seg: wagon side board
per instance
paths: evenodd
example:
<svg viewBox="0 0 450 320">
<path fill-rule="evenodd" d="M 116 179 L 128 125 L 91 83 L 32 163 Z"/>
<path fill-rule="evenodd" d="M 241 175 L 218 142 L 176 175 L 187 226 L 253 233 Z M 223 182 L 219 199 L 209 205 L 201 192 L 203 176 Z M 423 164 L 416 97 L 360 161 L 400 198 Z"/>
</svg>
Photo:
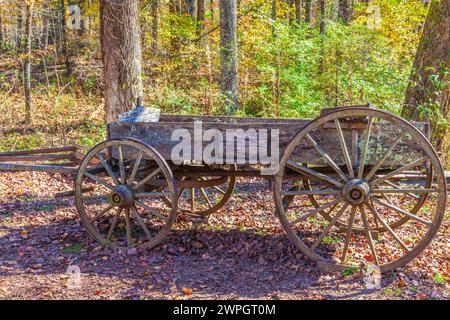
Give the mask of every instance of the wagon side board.
<svg viewBox="0 0 450 320">
<path fill-rule="evenodd" d="M 177 133 L 184 133 L 191 137 L 190 158 L 188 154 L 182 155 L 188 160 L 195 159 L 194 149 L 194 143 L 200 143 L 203 149 L 212 143 L 210 141 L 201 141 L 201 133 L 211 129 L 219 130 L 223 139 L 223 164 L 228 159 L 233 159 L 239 164 L 259 164 L 261 160 L 260 156 L 268 156 L 277 151 L 272 144 L 271 136 L 279 136 L 279 156 L 283 155 L 283 151 L 293 138 L 303 127 L 312 121 L 308 119 L 266 119 L 252 118 L 175 116 L 162 115 L 160 121 L 155 123 L 122 123 L 116 122 L 108 125 L 108 138 L 132 138 L 143 142 L 154 148 L 167 160 L 172 160 L 172 149 L 180 143 L 181 139 Z M 373 124 L 367 159 L 369 165 L 375 163 L 383 154 L 388 147 L 399 139 L 400 128 L 384 123 Z M 315 139 L 337 164 L 344 165 L 339 140 L 335 128 L 331 126 L 317 130 L 311 135 Z M 386 160 L 385 165 L 389 166 L 417 159 L 421 156 L 420 147 L 410 140 L 405 141 L 399 141 L 390 158 Z M 366 126 L 365 122 L 353 123 L 342 123 L 343 131 L 347 146 L 353 150 L 361 148 Z M 311 145 L 301 144 L 296 149 L 293 156 L 297 162 L 319 165 L 326 163 Z M 233 147 L 225 142 L 226 137 L 231 137 L 237 132 L 246 137 L 246 141 L 243 145 L 235 142 Z M 413 124 L 425 135 L 429 137 L 429 124 L 424 122 L 417 122 Z M 266 143 L 264 136 L 257 138 L 260 132 L 266 132 L 270 143 Z M 129 154 L 124 150 L 124 157 L 133 158 L 137 155 Z M 202 131 L 198 131 L 199 127 L 197 120 L 202 120 L 201 125 Z M 257 163 L 249 155 L 257 155 Z M 355 164 L 359 161 L 355 156 L 353 160 Z M 238 155 L 245 155 L 244 159 L 238 158 Z"/>
</svg>

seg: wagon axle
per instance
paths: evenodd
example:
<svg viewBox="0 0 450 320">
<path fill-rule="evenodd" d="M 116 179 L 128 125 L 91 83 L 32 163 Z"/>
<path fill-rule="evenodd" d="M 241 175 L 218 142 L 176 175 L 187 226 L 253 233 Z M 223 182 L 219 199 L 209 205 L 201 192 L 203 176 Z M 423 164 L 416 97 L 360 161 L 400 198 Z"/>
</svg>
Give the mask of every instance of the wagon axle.
<svg viewBox="0 0 450 320">
<path fill-rule="evenodd" d="M 131 187 L 127 186 L 129 185 L 119 184 L 121 185 L 116 186 L 109 196 L 108 199 L 111 205 L 124 208 L 128 208 L 134 205 L 135 201 L 135 194 Z"/>
<path fill-rule="evenodd" d="M 360 205 L 367 202 L 370 198 L 371 194 L 370 191 L 370 187 L 368 183 L 363 179 L 354 179 L 347 181 L 343 188 L 343 195 L 347 202 L 352 205 Z"/>
</svg>

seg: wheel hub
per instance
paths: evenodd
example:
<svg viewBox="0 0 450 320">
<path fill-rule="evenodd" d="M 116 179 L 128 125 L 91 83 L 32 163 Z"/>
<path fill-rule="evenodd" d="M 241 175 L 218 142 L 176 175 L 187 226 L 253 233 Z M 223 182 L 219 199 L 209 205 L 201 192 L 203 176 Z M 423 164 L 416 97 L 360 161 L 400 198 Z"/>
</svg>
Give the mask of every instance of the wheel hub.
<svg viewBox="0 0 450 320">
<path fill-rule="evenodd" d="M 347 202 L 352 205 L 358 205 L 362 204 L 366 202 L 370 199 L 370 187 L 368 183 L 363 179 L 351 179 L 344 185 L 343 192 L 344 197 Z"/>
<path fill-rule="evenodd" d="M 109 196 L 109 201 L 112 205 L 120 207 L 131 207 L 134 203 L 135 198 L 134 193 L 134 192 L 129 186 L 125 185 L 118 185 Z"/>
</svg>

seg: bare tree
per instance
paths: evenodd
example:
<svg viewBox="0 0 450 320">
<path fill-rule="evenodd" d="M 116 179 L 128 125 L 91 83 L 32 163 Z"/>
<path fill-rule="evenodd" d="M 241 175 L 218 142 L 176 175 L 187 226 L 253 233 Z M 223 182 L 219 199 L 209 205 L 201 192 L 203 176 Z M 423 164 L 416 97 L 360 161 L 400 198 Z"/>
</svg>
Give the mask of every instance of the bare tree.
<svg viewBox="0 0 450 320">
<path fill-rule="evenodd" d="M 50 4 L 50 0 L 45 0 L 43 4 L 43 11 L 42 15 L 43 19 L 42 23 L 43 25 L 43 29 L 41 43 L 43 49 L 46 50 L 48 45 L 49 35 L 49 24 Z"/>
<path fill-rule="evenodd" d="M 17 51 L 20 51 L 22 46 L 22 37 L 23 19 L 23 10 L 22 6 L 18 6 L 17 9 L 17 26 L 16 43 L 16 47 Z"/>
<path fill-rule="evenodd" d="M 326 7 L 326 0 L 320 0 L 320 34 L 324 35 L 325 33 L 325 29 L 326 21 L 325 23 Z"/>
<path fill-rule="evenodd" d="M 225 112 L 229 114 L 235 114 L 239 107 L 238 100 L 238 78 L 237 67 L 238 63 L 237 58 L 237 33 L 236 0 L 219 0 L 220 12 L 220 24 L 221 52 L 220 56 L 221 60 L 221 89 L 222 95 L 225 101 Z"/>
<path fill-rule="evenodd" d="M 345 24 L 348 24 L 350 20 L 351 11 L 350 10 L 350 0 L 339 0 L 338 14 L 338 18 L 342 20 Z"/>
<path fill-rule="evenodd" d="M 134 107 L 138 97 L 142 96 L 140 31 L 137 0 L 100 0 L 101 33 L 102 55 L 104 69 L 103 70 L 105 87 L 104 96 L 106 119 L 107 123 L 115 121 L 120 113 L 127 111 Z"/>
<path fill-rule="evenodd" d="M 197 24 L 197 35 L 200 35 L 202 30 L 204 29 L 205 15 L 205 0 L 197 0 L 197 18 L 196 16 Z"/>
<path fill-rule="evenodd" d="M 306 0 L 305 3 L 305 22 L 310 23 L 312 20 L 312 12 L 313 0 Z"/>
<path fill-rule="evenodd" d="M 61 51 L 63 55 L 65 61 L 66 69 L 66 75 L 70 75 L 72 71 L 71 61 L 70 57 L 70 53 L 68 49 L 68 41 L 66 23 L 66 9 L 65 2 L 64 0 L 60 0 L 60 20 L 61 26 L 60 24 L 61 30 L 61 41 L 60 46 L 61 44 Z"/>
<path fill-rule="evenodd" d="M 152 47 L 153 49 L 157 49 L 158 47 L 158 19 L 159 21 L 158 13 L 158 9 L 159 5 L 158 0 L 152 0 Z"/>
<path fill-rule="evenodd" d="M 26 34 L 25 33 L 26 44 L 25 51 L 26 55 L 24 63 L 24 78 L 25 100 L 25 123 L 30 123 L 31 117 L 31 103 L 32 105 L 31 96 L 31 57 L 32 35 L 31 23 L 32 19 L 32 9 L 34 0 L 29 0 L 25 2 L 25 16 L 26 20 L 25 24 L 26 28 L 25 30 Z"/>
<path fill-rule="evenodd" d="M 2 19 L 3 11 L 2 13 L 2 8 L 0 5 L 0 42 L 3 42 L 4 38 L 3 33 L 3 25 Z M 1 51 L 1 47 L 0 49 Z"/>
<path fill-rule="evenodd" d="M 300 22 L 302 19 L 302 14 L 303 0 L 295 0 L 295 15 L 297 22 Z"/>
</svg>

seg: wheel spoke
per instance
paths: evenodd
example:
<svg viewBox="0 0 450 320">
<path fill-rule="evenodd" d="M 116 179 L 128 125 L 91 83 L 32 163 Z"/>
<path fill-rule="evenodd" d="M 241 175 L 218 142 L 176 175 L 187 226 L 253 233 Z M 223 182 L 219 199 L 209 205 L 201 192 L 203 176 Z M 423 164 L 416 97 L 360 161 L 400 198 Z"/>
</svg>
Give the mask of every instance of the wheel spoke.
<svg viewBox="0 0 450 320">
<path fill-rule="evenodd" d="M 110 204 L 110 205 L 95 215 L 91 221 L 91 223 L 95 222 L 96 221 L 102 216 L 112 209 L 114 206 Z"/>
<path fill-rule="evenodd" d="M 348 206 L 348 204 L 344 204 L 342 208 L 338 211 L 330 223 L 325 227 L 323 231 L 320 235 L 319 237 L 313 244 L 310 248 L 313 252 L 314 251 L 328 233 L 333 225 L 335 225 L 337 221 L 342 215 L 344 213 Z"/>
<path fill-rule="evenodd" d="M 212 208 L 212 205 L 204 189 L 205 188 L 200 188 L 202 194 L 209 207 Z"/>
<path fill-rule="evenodd" d="M 138 222 L 142 228 L 148 239 L 151 240 L 152 236 L 145 223 L 145 222 L 140 215 L 136 207 L 132 205 L 131 210 Z"/>
<path fill-rule="evenodd" d="M 366 134 L 364 140 L 362 151 L 359 163 L 358 174 L 357 178 L 362 179 L 365 164 L 369 143 L 370 137 L 373 121 L 373 117 L 369 117 L 368 125 Z"/>
<path fill-rule="evenodd" d="M 100 161 L 105 169 L 108 173 L 111 178 L 112 178 L 115 185 L 119 185 L 120 184 L 117 178 L 112 169 L 107 162 L 99 152 L 96 156 Z"/>
<path fill-rule="evenodd" d="M 387 194 L 382 193 L 381 195 L 387 202 L 388 203 L 392 205 L 395 205 L 387 195 Z M 400 218 L 403 218 L 403 215 L 402 215 L 396 211 L 394 211 L 396 215 L 397 214 Z"/>
<path fill-rule="evenodd" d="M 120 215 L 123 209 L 122 208 L 118 208 L 117 212 L 113 219 L 113 221 L 108 232 L 106 239 L 109 241 L 114 231 L 118 221 Z"/>
<path fill-rule="evenodd" d="M 343 155 L 344 160 L 346 164 L 347 168 L 350 178 L 354 178 L 354 173 L 350 157 L 343 133 L 340 123 L 338 119 L 335 119 L 335 124 L 338 132 L 338 136 L 340 143 Z"/>
<path fill-rule="evenodd" d="M 356 215 L 356 206 L 353 206 L 351 212 L 350 216 L 348 220 L 346 237 L 341 258 L 341 263 L 344 263 L 345 261 L 346 256 L 350 241 L 351 233 L 352 235 L 352 230 L 354 222 Z"/>
<path fill-rule="evenodd" d="M 336 205 L 343 199 L 339 197 L 340 198 L 338 198 L 319 207 L 314 209 L 308 213 L 304 215 L 289 223 L 290 225 L 291 226 L 292 226 L 302 221 L 303 221 L 309 217 L 314 215 L 325 210 L 326 209 L 334 205 Z"/>
<path fill-rule="evenodd" d="M 128 180 L 128 184 L 131 185 L 133 183 L 136 176 L 137 171 L 139 167 L 141 160 L 142 160 L 143 152 L 144 151 L 140 150 L 137 157 L 134 165 L 132 171 Z"/>
<path fill-rule="evenodd" d="M 395 175 L 399 174 L 404 171 L 409 169 L 410 168 L 421 164 L 427 160 L 429 158 L 426 156 L 424 156 L 412 162 L 408 163 L 408 164 L 389 173 L 383 176 L 381 176 L 377 178 L 370 183 L 374 184 L 378 184 L 385 181 L 385 180 L 395 176 Z"/>
<path fill-rule="evenodd" d="M 131 226 L 130 215 L 130 209 L 126 207 L 125 212 L 126 232 L 127 246 L 129 249 L 132 245 Z"/>
<path fill-rule="evenodd" d="M 190 200 L 191 212 L 192 213 L 194 212 L 195 200 L 195 188 L 191 188 Z"/>
<path fill-rule="evenodd" d="M 92 180 L 93 180 L 101 184 L 111 190 L 114 190 L 114 186 L 113 186 L 107 182 L 92 174 L 85 171 L 86 172 L 83 172 L 84 175 Z"/>
<path fill-rule="evenodd" d="M 433 225 L 431 224 L 433 223 L 429 221 L 419 217 L 415 215 L 403 210 L 392 204 L 387 203 L 379 199 L 375 198 L 373 198 L 374 201 L 381 205 L 385 207 L 387 207 L 401 214 L 405 215 L 418 221 L 429 226 Z"/>
<path fill-rule="evenodd" d="M 382 157 L 378 161 L 371 169 L 364 179 L 367 181 L 369 181 L 389 156 L 392 152 L 396 145 L 399 143 L 400 139 L 397 139 L 386 151 Z M 403 130 L 399 133 L 400 136 L 403 131 Z"/>
<path fill-rule="evenodd" d="M 171 193 L 169 192 L 147 192 L 145 193 L 136 193 L 135 196 L 137 198 L 156 198 L 167 197 L 171 195 Z"/>
<path fill-rule="evenodd" d="M 302 174 L 303 175 L 311 176 L 314 178 L 318 179 L 319 181 L 326 182 L 331 185 L 335 187 L 341 188 L 343 185 L 342 183 L 336 180 L 329 176 L 320 173 L 312 169 L 298 164 L 291 160 L 288 160 L 286 166 L 291 169 Z"/>
<path fill-rule="evenodd" d="M 145 178 L 142 180 L 136 185 L 132 187 L 134 189 L 132 190 L 137 190 L 138 188 L 142 186 L 155 176 L 161 171 L 161 168 L 158 168 Z"/>
<path fill-rule="evenodd" d="M 348 178 L 326 152 L 308 133 L 305 137 L 309 143 L 319 152 L 326 161 L 334 170 L 345 182 Z"/>
<path fill-rule="evenodd" d="M 123 159 L 122 145 L 117 145 L 119 161 L 119 168 L 120 172 L 121 180 L 122 183 L 126 183 L 126 179 L 125 170 Z"/>
<path fill-rule="evenodd" d="M 136 200 L 135 204 L 145 209 L 151 213 L 152 215 L 156 216 L 161 219 L 165 221 L 168 221 L 168 217 L 164 216 L 159 213 L 154 209 L 144 203 L 143 203 L 140 201 Z"/>
<path fill-rule="evenodd" d="M 361 215 L 361 216 L 363 223 L 367 239 L 368 239 L 369 244 L 372 255 L 375 265 L 379 266 L 379 262 L 374 243 L 372 237 L 369 227 L 366 214 L 362 206 L 359 207 Z"/>
<path fill-rule="evenodd" d="M 292 196 L 299 195 L 321 195 L 336 194 L 340 194 L 341 192 L 340 190 L 330 189 L 324 189 L 322 190 L 296 190 L 282 191 L 281 194 L 284 195 Z"/>
<path fill-rule="evenodd" d="M 402 188 L 398 185 L 389 181 L 383 181 L 383 183 L 384 183 L 398 189 Z M 420 196 L 415 195 L 410 193 L 405 194 L 413 198 L 418 200 L 419 198 L 420 200 Z"/>
<path fill-rule="evenodd" d="M 395 194 L 412 193 L 422 194 L 427 193 L 435 193 L 440 191 L 437 189 L 431 189 L 425 188 L 421 189 L 415 188 L 406 188 L 404 189 L 372 189 L 372 193 L 393 193 Z"/>
<path fill-rule="evenodd" d="M 214 186 L 214 190 L 215 189 L 221 193 L 224 194 L 226 194 L 226 192 L 222 190 L 222 189 L 217 186 Z"/>
<path fill-rule="evenodd" d="M 374 215 L 375 219 L 379 220 L 381 223 L 392 236 L 399 244 L 403 249 L 404 251 L 409 252 L 410 250 L 406 245 L 399 237 L 395 232 L 381 216 L 373 205 L 369 204 L 366 205 L 372 213 Z"/>
<path fill-rule="evenodd" d="M 108 199 L 109 195 L 110 194 L 103 194 L 99 195 L 101 194 L 97 195 L 83 196 L 81 197 L 83 200 L 87 200 L 104 199 Z"/>
</svg>

